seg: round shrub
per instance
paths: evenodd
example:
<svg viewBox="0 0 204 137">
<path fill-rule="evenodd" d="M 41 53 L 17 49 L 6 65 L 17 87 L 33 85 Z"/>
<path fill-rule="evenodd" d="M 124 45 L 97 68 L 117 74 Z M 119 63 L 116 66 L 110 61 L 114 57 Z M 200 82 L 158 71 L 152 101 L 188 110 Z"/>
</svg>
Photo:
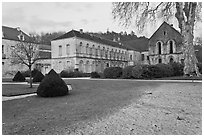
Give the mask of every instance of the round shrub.
<svg viewBox="0 0 204 137">
<path fill-rule="evenodd" d="M 183 73 L 184 65 L 180 63 L 174 62 L 172 63 L 171 64 L 173 71 L 173 76 L 181 76 L 185 73 Z"/>
<path fill-rule="evenodd" d="M 91 78 L 100 78 L 100 76 L 98 72 L 91 72 L 90 76 L 91 74 Z"/>
<path fill-rule="evenodd" d="M 134 66 L 128 66 L 124 68 L 122 74 L 122 78 L 126 79 L 130 79 L 133 78 L 132 74 L 132 70 Z"/>
<path fill-rule="evenodd" d="M 142 65 L 140 64 L 135 65 L 132 69 L 132 77 L 138 79 L 136 78 L 141 78 L 142 77 L 143 69 Z"/>
<path fill-rule="evenodd" d="M 150 69 L 149 69 L 151 65 L 142 65 L 142 71 L 141 78 L 147 79 L 151 78 L 151 74 L 152 76 Z"/>
<path fill-rule="evenodd" d="M 159 78 L 165 77 L 169 77 L 174 75 L 174 72 L 172 66 L 170 64 L 166 64 L 161 63 L 157 64 L 156 63 L 156 68 L 157 66 L 159 71 L 157 76 L 155 77 L 161 77 Z"/>
<path fill-rule="evenodd" d="M 64 70 L 63 69 L 60 73 L 60 76 L 63 78 L 65 78 L 69 77 L 69 72 Z"/>
<path fill-rule="evenodd" d="M 39 70 L 35 75 L 33 79 L 33 82 L 41 82 L 43 80 L 44 76 Z"/>
<path fill-rule="evenodd" d="M 120 78 L 122 75 L 122 68 L 118 67 L 110 67 L 105 69 L 103 75 L 104 73 L 104 78 L 115 78 L 113 79 L 117 78 Z"/>
<path fill-rule="evenodd" d="M 68 88 L 66 84 L 56 72 L 52 69 L 44 78 L 41 82 L 37 89 L 37 95 L 43 97 L 48 97 L 63 96 L 68 94 L 69 93 Z"/>
<path fill-rule="evenodd" d="M 22 72 L 18 71 L 12 80 L 16 82 L 25 82 L 25 77 L 20 73 Z"/>
</svg>

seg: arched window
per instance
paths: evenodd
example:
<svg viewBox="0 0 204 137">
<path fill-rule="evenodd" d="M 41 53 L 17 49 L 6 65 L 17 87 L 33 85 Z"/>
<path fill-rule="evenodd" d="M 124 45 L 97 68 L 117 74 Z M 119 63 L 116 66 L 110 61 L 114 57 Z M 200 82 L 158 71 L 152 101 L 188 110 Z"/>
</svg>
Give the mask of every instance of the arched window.
<svg viewBox="0 0 204 137">
<path fill-rule="evenodd" d="M 184 64 L 184 59 L 181 59 L 181 64 Z"/>
<path fill-rule="evenodd" d="M 169 63 L 173 63 L 174 61 L 172 57 L 171 57 L 169 61 Z"/>
<path fill-rule="evenodd" d="M 173 41 L 170 41 L 169 44 L 169 53 L 172 54 L 173 52 Z"/>
<path fill-rule="evenodd" d="M 83 72 L 83 61 L 82 59 L 79 63 L 79 71 L 82 72 Z"/>
<path fill-rule="evenodd" d="M 78 53 L 82 53 L 82 42 L 80 42 L 79 47 Z"/>
<path fill-rule="evenodd" d="M 59 56 L 62 56 L 62 45 L 59 45 Z"/>
<path fill-rule="evenodd" d="M 161 63 L 162 63 L 162 59 L 160 58 L 158 62 Z"/>
<path fill-rule="evenodd" d="M 132 62 L 133 58 L 132 60 L 132 55 L 130 55 L 130 59 Z"/>
<path fill-rule="evenodd" d="M 88 54 L 89 43 L 88 45 L 87 43 L 86 50 L 86 54 Z"/>
<path fill-rule="evenodd" d="M 162 46 L 161 42 L 159 42 L 157 43 L 158 49 L 158 54 L 161 54 L 161 44 Z"/>
<path fill-rule="evenodd" d="M 2 45 L 2 54 L 4 54 L 4 45 Z"/>
<path fill-rule="evenodd" d="M 90 53 L 88 54 L 92 55 L 92 48 L 90 46 Z"/>
<path fill-rule="evenodd" d="M 86 73 L 88 73 L 90 72 L 90 64 L 88 60 L 86 63 L 86 69 L 85 67 Z"/>
</svg>

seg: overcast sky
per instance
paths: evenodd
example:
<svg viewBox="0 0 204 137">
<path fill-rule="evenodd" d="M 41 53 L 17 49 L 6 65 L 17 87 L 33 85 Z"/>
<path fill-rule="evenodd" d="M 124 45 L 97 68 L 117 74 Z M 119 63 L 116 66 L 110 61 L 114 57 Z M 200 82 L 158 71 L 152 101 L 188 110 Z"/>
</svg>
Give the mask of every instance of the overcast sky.
<svg viewBox="0 0 204 137">
<path fill-rule="evenodd" d="M 18 3 L 11 2 L 7 3 L 3 2 L 2 5 L 2 25 L 13 27 L 20 27 L 24 31 L 28 33 L 34 32 L 39 33 L 43 32 L 66 31 L 70 31 L 72 28 L 77 30 L 82 29 L 85 31 L 94 32 L 106 32 L 109 27 L 109 31 L 113 31 L 117 32 L 126 31 L 129 33 L 132 30 L 139 36 L 143 35 L 149 38 L 162 22 L 159 23 L 153 27 L 152 26 L 146 29 L 143 34 L 138 34 L 135 27 L 125 28 L 119 25 L 119 23 L 113 20 L 111 13 L 112 9 L 112 6 L 110 2 L 96 3 L 89 3 L 87 2 L 83 3 L 77 2 L 79 3 L 73 3 L 69 2 L 67 3 L 49 2 L 51 3 L 45 2 L 41 3 L 33 2 L 24 3 L 16 2 Z M 201 25 L 196 30 L 200 30 Z M 196 35 L 200 35 L 201 31 L 200 32 Z M 177 25 L 175 26 L 178 30 Z"/>
</svg>

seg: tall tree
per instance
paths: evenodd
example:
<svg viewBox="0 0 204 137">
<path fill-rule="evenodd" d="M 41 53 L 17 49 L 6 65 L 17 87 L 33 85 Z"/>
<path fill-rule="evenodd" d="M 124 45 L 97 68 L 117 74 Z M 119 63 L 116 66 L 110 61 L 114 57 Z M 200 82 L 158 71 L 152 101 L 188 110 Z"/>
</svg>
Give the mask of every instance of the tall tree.
<svg viewBox="0 0 204 137">
<path fill-rule="evenodd" d="M 192 2 L 117 2 L 112 4 L 113 8 L 112 12 L 114 19 L 118 19 L 121 25 L 130 26 L 134 22 L 139 31 L 143 31 L 143 30 L 148 23 L 155 23 L 158 18 L 162 18 L 166 20 L 172 19 L 174 16 L 177 19 L 182 37 L 182 38 L 184 61 L 185 66 L 184 67 L 184 73 L 185 75 L 189 75 L 195 72 L 198 77 L 200 74 L 198 70 L 197 63 L 198 62 L 196 58 L 193 44 L 194 34 L 194 29 L 195 21 L 201 20 L 199 13 L 201 14 L 202 3 Z"/>
<path fill-rule="evenodd" d="M 29 69 L 30 77 L 30 88 L 32 88 L 32 77 L 31 73 L 32 69 L 32 66 L 39 58 L 38 44 L 35 43 L 33 39 L 33 38 L 29 37 L 31 38 L 27 41 L 22 41 L 22 40 L 17 43 L 13 48 L 12 46 L 11 53 L 11 63 L 14 64 L 22 64 L 26 65 Z"/>
</svg>

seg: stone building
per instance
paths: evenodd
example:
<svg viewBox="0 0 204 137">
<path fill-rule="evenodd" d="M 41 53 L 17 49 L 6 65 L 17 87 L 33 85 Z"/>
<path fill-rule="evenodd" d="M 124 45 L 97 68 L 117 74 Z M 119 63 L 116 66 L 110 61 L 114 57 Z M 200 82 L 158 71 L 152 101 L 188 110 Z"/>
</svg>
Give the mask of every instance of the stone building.
<svg viewBox="0 0 204 137">
<path fill-rule="evenodd" d="M 28 40 L 29 42 L 30 37 L 27 34 L 20 30 L 20 28 L 13 28 L 5 26 L 2 26 L 2 76 L 15 74 L 18 71 L 24 71 L 28 70 L 28 67 L 22 64 L 12 64 L 11 61 L 11 54 L 12 48 L 16 45 L 21 41 L 23 41 L 25 44 Z M 41 59 L 50 58 L 51 56 L 51 54 L 50 45 L 48 45 L 38 44 L 38 48 L 39 54 Z"/>
<path fill-rule="evenodd" d="M 117 42 L 116 42 L 98 37 L 93 35 L 84 33 L 83 30 L 78 31 L 74 30 L 72 30 L 67 33 L 51 41 L 52 61 L 52 68 L 58 72 L 58 73 L 62 71 L 62 70 L 66 70 L 70 71 L 77 70 L 85 73 L 89 73 L 95 71 L 99 72 L 103 72 L 104 69 L 108 67 L 112 67 L 116 66 L 124 68 L 125 67 L 129 65 L 133 65 L 140 60 L 140 53 L 129 48 Z"/>
<path fill-rule="evenodd" d="M 172 62 L 178 62 L 183 63 L 184 57 L 183 59 L 182 46 L 182 37 L 180 33 L 175 29 L 174 30 L 173 25 L 169 25 L 168 23 L 164 22 L 162 24 L 150 38 L 149 41 L 149 61 L 152 65 L 160 63 L 164 63 L 166 64 Z"/>
</svg>

